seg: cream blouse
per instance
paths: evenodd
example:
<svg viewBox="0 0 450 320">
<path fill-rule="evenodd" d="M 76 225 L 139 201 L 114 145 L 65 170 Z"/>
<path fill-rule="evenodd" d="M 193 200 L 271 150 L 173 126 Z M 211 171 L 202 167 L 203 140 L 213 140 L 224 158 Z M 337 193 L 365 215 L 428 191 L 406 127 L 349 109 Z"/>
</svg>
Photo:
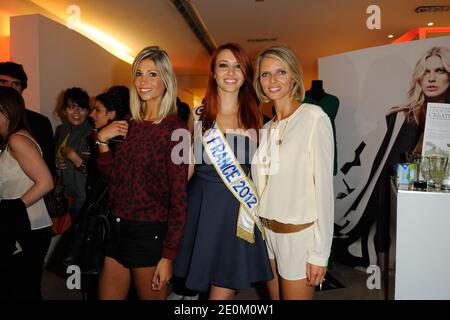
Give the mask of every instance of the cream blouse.
<svg viewBox="0 0 450 320">
<path fill-rule="evenodd" d="M 34 183 L 25 173 L 16 159 L 12 157 L 7 147 L 3 152 L 0 153 L 0 200 L 5 199 L 15 199 L 20 198 L 32 187 Z M 48 214 L 43 197 L 26 209 L 31 226 L 31 230 L 35 230 L 47 227 L 52 225 L 52 221 Z M 36 141 L 25 134 L 20 134 L 29 138 L 40 148 Z"/>
<path fill-rule="evenodd" d="M 308 262 L 317 265 L 326 266 L 330 252 L 333 235 L 334 213 L 333 170 L 334 148 L 333 136 L 331 123 L 328 116 L 319 106 L 304 103 L 295 112 L 285 119 L 275 122 L 271 121 L 266 124 L 260 134 L 260 145 L 253 158 L 252 165 L 252 177 L 260 197 L 259 216 L 284 223 L 295 224 L 304 224 L 314 221 L 315 242 L 313 251 L 309 253 Z"/>
</svg>

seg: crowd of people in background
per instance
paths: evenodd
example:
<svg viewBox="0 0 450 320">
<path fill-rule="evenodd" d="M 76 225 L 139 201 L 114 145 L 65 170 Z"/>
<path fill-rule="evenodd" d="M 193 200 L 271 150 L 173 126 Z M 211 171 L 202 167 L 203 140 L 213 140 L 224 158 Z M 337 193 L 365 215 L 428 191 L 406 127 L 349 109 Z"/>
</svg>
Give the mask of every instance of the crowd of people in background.
<svg viewBox="0 0 450 320">
<path fill-rule="evenodd" d="M 109 238 L 100 275 L 94 279 L 92 295 L 99 299 L 127 299 L 131 287 L 138 299 L 167 299 L 170 279 L 177 279 L 176 285 L 194 293 L 209 291 L 209 299 L 233 299 L 235 292 L 258 282 L 266 284 L 271 299 L 313 299 L 315 287 L 324 281 L 333 231 L 332 177 L 333 173 L 333 138 L 329 119 L 319 107 L 302 103 L 304 96 L 303 76 L 296 57 L 288 47 L 273 47 L 261 53 L 254 68 L 247 53 L 238 44 L 228 43 L 217 48 L 211 59 L 206 93 L 202 107 L 192 108 L 177 98 L 176 76 L 167 52 L 155 46 L 144 48 L 133 61 L 130 90 L 125 86 L 114 86 L 91 98 L 85 89 L 79 87 L 65 88 L 61 105 L 55 110 L 62 120 L 53 137 L 49 119 L 25 108 L 21 93 L 27 86 L 27 77 L 21 65 L 11 62 L 0 63 L 0 123 L 1 143 L 0 164 L 0 208 L 2 219 L 0 237 L 1 299 L 39 299 L 44 260 L 51 240 L 51 219 L 43 198 L 57 182 L 62 185 L 70 202 L 70 213 L 73 229 L 81 219 L 83 212 L 105 192 L 111 213 Z M 191 140 L 180 152 L 181 163 L 173 161 L 173 152 L 182 139 L 174 139 L 172 133 L 177 130 L 185 130 Z M 263 128 L 264 118 L 257 106 L 261 101 L 274 103 L 274 117 Z"/>
</svg>

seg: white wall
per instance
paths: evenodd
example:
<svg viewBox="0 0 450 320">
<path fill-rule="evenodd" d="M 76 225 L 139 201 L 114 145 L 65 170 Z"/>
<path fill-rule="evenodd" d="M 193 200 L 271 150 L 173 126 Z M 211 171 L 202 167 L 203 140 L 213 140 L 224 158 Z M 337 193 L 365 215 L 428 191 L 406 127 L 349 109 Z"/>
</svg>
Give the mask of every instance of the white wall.
<svg viewBox="0 0 450 320">
<path fill-rule="evenodd" d="M 92 97 L 100 93 L 110 86 L 118 84 L 129 85 L 131 70 L 130 65 L 117 58 L 90 40 L 70 29 L 41 15 L 31 15 L 11 17 L 11 60 L 23 64 L 29 79 L 28 88 L 23 92 L 28 107 L 47 116 L 55 127 L 60 122 L 59 118 L 54 116 L 53 112 L 63 91 L 70 87 L 78 86 L 84 88 Z"/>
</svg>

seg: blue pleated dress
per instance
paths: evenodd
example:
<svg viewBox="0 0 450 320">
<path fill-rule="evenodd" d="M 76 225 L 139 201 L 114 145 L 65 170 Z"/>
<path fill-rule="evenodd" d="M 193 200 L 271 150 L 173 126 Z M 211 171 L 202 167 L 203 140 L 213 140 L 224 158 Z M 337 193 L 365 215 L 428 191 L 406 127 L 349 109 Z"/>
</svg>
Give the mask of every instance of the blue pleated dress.
<svg viewBox="0 0 450 320">
<path fill-rule="evenodd" d="M 257 227 L 255 225 L 255 242 L 251 244 L 236 236 L 236 231 L 239 203 L 222 181 L 212 164 L 202 163 L 196 165 L 194 175 L 189 182 L 187 222 L 181 246 L 173 265 L 174 276 L 185 278 L 187 288 L 198 291 L 207 291 L 210 285 L 234 289 L 240 289 L 249 288 L 253 282 L 265 281 L 273 279 L 265 243 Z M 244 135 L 228 134 L 227 139 L 234 152 L 246 173 L 250 170 L 250 161 L 252 155 L 250 151 L 250 139 Z"/>
</svg>

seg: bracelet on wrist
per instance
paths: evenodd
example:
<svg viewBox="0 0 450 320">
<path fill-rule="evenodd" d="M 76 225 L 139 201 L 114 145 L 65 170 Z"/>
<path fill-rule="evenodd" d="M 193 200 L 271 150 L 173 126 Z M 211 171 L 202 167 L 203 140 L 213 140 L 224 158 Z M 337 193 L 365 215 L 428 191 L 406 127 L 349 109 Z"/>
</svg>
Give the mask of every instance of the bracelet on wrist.
<svg viewBox="0 0 450 320">
<path fill-rule="evenodd" d="M 87 174 L 87 168 L 86 161 L 84 160 L 82 160 L 82 164 L 81 162 L 80 166 L 76 167 L 77 170 L 83 174 Z"/>
<path fill-rule="evenodd" d="M 108 142 L 102 141 L 98 139 L 96 141 L 97 146 L 98 145 L 108 145 Z"/>
</svg>

